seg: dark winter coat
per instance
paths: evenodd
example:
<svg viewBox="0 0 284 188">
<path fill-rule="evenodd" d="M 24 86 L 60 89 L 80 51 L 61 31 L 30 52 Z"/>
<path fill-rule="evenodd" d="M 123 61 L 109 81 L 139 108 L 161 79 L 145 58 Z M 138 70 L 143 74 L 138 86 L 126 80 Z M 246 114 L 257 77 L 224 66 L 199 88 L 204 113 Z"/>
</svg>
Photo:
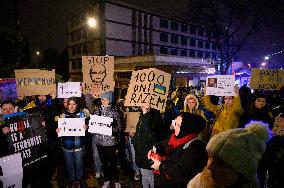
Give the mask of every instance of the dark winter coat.
<svg viewBox="0 0 284 188">
<path fill-rule="evenodd" d="M 283 179 L 284 169 L 284 136 L 274 136 L 267 142 L 266 149 L 259 163 L 258 176 L 262 185 L 265 183 L 265 179 L 267 179 L 267 186 L 273 188 L 279 188 L 283 187 L 284 183 L 284 177 Z M 268 171 L 268 177 L 266 173 L 266 172 Z"/>
<path fill-rule="evenodd" d="M 194 139 L 181 146 L 172 152 L 161 164 L 159 170 L 161 174 L 155 174 L 155 188 L 182 188 L 186 187 L 187 183 L 205 167 L 208 159 L 206 149 L 206 144 L 203 140 L 199 139 Z M 164 148 L 166 143 L 168 143 L 168 138 L 164 143 Z M 162 149 L 157 146 L 157 152 Z"/>
<path fill-rule="evenodd" d="M 136 128 L 136 132 L 132 140 L 135 151 L 135 159 L 136 163 L 139 168 L 148 169 L 152 169 L 150 168 L 152 160 L 149 160 L 147 157 L 148 152 L 153 148 L 157 141 L 158 125 L 162 124 L 159 111 L 155 110 L 156 109 L 151 109 L 148 113 L 144 114 L 141 114 L 138 122 Z"/>
<path fill-rule="evenodd" d="M 111 105 L 104 107 L 102 106 L 96 110 L 94 112 L 95 115 L 108 117 L 113 118 L 113 122 L 111 123 L 112 129 L 112 136 L 105 135 L 99 134 L 94 133 L 95 142 L 97 145 L 104 146 L 113 146 L 117 144 L 118 138 L 118 134 L 120 130 L 121 132 L 121 123 L 118 111 L 115 106 L 112 106 Z"/>
<path fill-rule="evenodd" d="M 268 124 L 270 129 L 274 128 L 273 127 L 273 123 L 272 114 L 268 111 L 269 110 L 265 108 L 261 109 L 258 109 L 254 108 L 254 109 L 248 112 L 243 114 L 240 119 L 240 127 L 244 127 L 245 125 L 251 121 L 261 121 Z"/>
</svg>

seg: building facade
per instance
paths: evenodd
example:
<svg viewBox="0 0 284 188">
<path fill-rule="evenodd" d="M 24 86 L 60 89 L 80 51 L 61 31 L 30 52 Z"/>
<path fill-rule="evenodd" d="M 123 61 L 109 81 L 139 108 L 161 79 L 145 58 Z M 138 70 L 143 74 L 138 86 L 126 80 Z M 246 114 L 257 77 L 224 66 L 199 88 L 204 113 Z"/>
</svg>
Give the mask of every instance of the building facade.
<svg viewBox="0 0 284 188">
<path fill-rule="evenodd" d="M 219 55 L 217 49 L 217 44 L 208 40 L 208 36 L 214 40 L 215 34 L 202 28 L 173 19 L 161 16 L 125 5 L 115 3 L 115 1 L 107 1 L 93 5 L 92 8 L 86 8 L 76 14 L 67 20 L 66 30 L 68 43 L 69 69 L 71 80 L 76 80 L 81 81 L 82 77 L 81 69 L 82 65 L 81 60 L 81 56 L 86 55 L 112 55 L 116 57 L 141 56 L 152 54 L 161 55 L 165 55 L 172 59 L 172 57 L 184 57 L 185 60 L 193 59 L 197 63 L 194 67 L 204 67 L 204 61 L 207 61 L 209 66 L 215 60 L 217 60 Z M 97 19 L 98 25 L 94 28 L 89 28 L 86 23 L 86 18 L 91 15 Z M 119 78 L 120 72 L 117 66 L 115 78 Z M 171 61 L 164 61 L 169 63 L 169 66 L 179 66 Z M 140 66 L 137 61 L 137 66 Z"/>
</svg>

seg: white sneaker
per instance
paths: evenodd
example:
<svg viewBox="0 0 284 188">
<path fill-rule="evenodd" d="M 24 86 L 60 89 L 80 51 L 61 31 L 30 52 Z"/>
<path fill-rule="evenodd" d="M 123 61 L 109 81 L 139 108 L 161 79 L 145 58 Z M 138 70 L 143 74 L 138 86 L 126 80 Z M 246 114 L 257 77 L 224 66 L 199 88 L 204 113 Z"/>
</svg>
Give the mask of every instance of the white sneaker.
<svg viewBox="0 0 284 188">
<path fill-rule="evenodd" d="M 135 173 L 134 177 L 133 177 L 135 181 L 139 181 L 140 179 L 140 174 L 136 173 Z"/>
<path fill-rule="evenodd" d="M 121 184 L 119 182 L 115 182 L 115 188 L 121 188 Z"/>
<path fill-rule="evenodd" d="M 106 181 L 106 183 L 105 181 L 102 187 L 103 188 L 108 188 L 110 184 L 110 181 Z"/>
<path fill-rule="evenodd" d="M 99 179 L 101 177 L 100 172 L 96 172 L 95 177 L 97 179 Z"/>
</svg>

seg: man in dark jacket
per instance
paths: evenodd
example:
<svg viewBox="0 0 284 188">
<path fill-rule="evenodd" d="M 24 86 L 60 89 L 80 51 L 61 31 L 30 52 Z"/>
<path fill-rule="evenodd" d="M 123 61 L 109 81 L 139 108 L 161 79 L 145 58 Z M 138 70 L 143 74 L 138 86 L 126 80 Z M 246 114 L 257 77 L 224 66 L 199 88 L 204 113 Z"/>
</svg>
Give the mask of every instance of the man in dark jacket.
<svg viewBox="0 0 284 188">
<path fill-rule="evenodd" d="M 152 171 L 150 167 L 151 165 L 151 160 L 148 159 L 147 156 L 148 151 L 151 150 L 156 143 L 158 130 L 157 129 L 160 122 L 161 125 L 161 120 L 159 111 L 152 109 L 151 108 L 149 103 L 146 103 L 141 106 L 142 112 L 139 119 L 138 123 L 136 127 L 136 132 L 133 138 L 133 143 L 135 151 L 135 160 L 137 165 L 140 169 L 142 177 L 142 182 L 143 188 L 149 187 L 154 188 L 154 176 Z"/>
</svg>

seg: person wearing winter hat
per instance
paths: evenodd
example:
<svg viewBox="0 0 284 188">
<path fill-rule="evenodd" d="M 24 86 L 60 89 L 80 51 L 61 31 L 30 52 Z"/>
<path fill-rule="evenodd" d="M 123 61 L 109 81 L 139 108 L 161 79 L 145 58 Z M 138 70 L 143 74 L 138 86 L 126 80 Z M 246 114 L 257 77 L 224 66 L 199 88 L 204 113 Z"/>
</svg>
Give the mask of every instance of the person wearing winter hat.
<svg viewBox="0 0 284 188">
<path fill-rule="evenodd" d="M 240 125 L 241 127 L 253 120 L 254 121 L 261 121 L 269 124 L 269 128 L 272 129 L 273 127 L 273 116 L 269 109 L 267 105 L 266 98 L 267 98 L 265 94 L 261 91 L 255 91 L 253 98 L 254 99 L 249 107 L 248 111 L 241 116 L 240 121 Z"/>
<path fill-rule="evenodd" d="M 259 122 L 252 122 L 244 128 L 238 128 L 219 133 L 212 137 L 206 147 L 209 156 L 206 167 L 188 183 L 187 188 L 223 188 L 230 187 L 253 188 L 260 187 L 257 178 L 257 171 L 258 163 L 265 149 L 265 144 L 269 136 L 269 130 L 266 124 Z"/>
<path fill-rule="evenodd" d="M 155 184 L 155 188 L 160 188 L 185 187 L 188 181 L 192 178 L 203 169 L 206 164 L 207 158 L 206 148 L 206 143 L 202 140 L 197 138 L 198 134 L 205 128 L 206 121 L 199 115 L 185 112 L 176 117 L 176 122 L 174 126 L 175 131 L 169 138 L 165 140 L 160 144 L 156 146 L 156 151 L 150 150 L 147 157 L 153 159 L 153 165 L 150 167 L 154 169 L 155 179 L 154 177 Z"/>
</svg>

